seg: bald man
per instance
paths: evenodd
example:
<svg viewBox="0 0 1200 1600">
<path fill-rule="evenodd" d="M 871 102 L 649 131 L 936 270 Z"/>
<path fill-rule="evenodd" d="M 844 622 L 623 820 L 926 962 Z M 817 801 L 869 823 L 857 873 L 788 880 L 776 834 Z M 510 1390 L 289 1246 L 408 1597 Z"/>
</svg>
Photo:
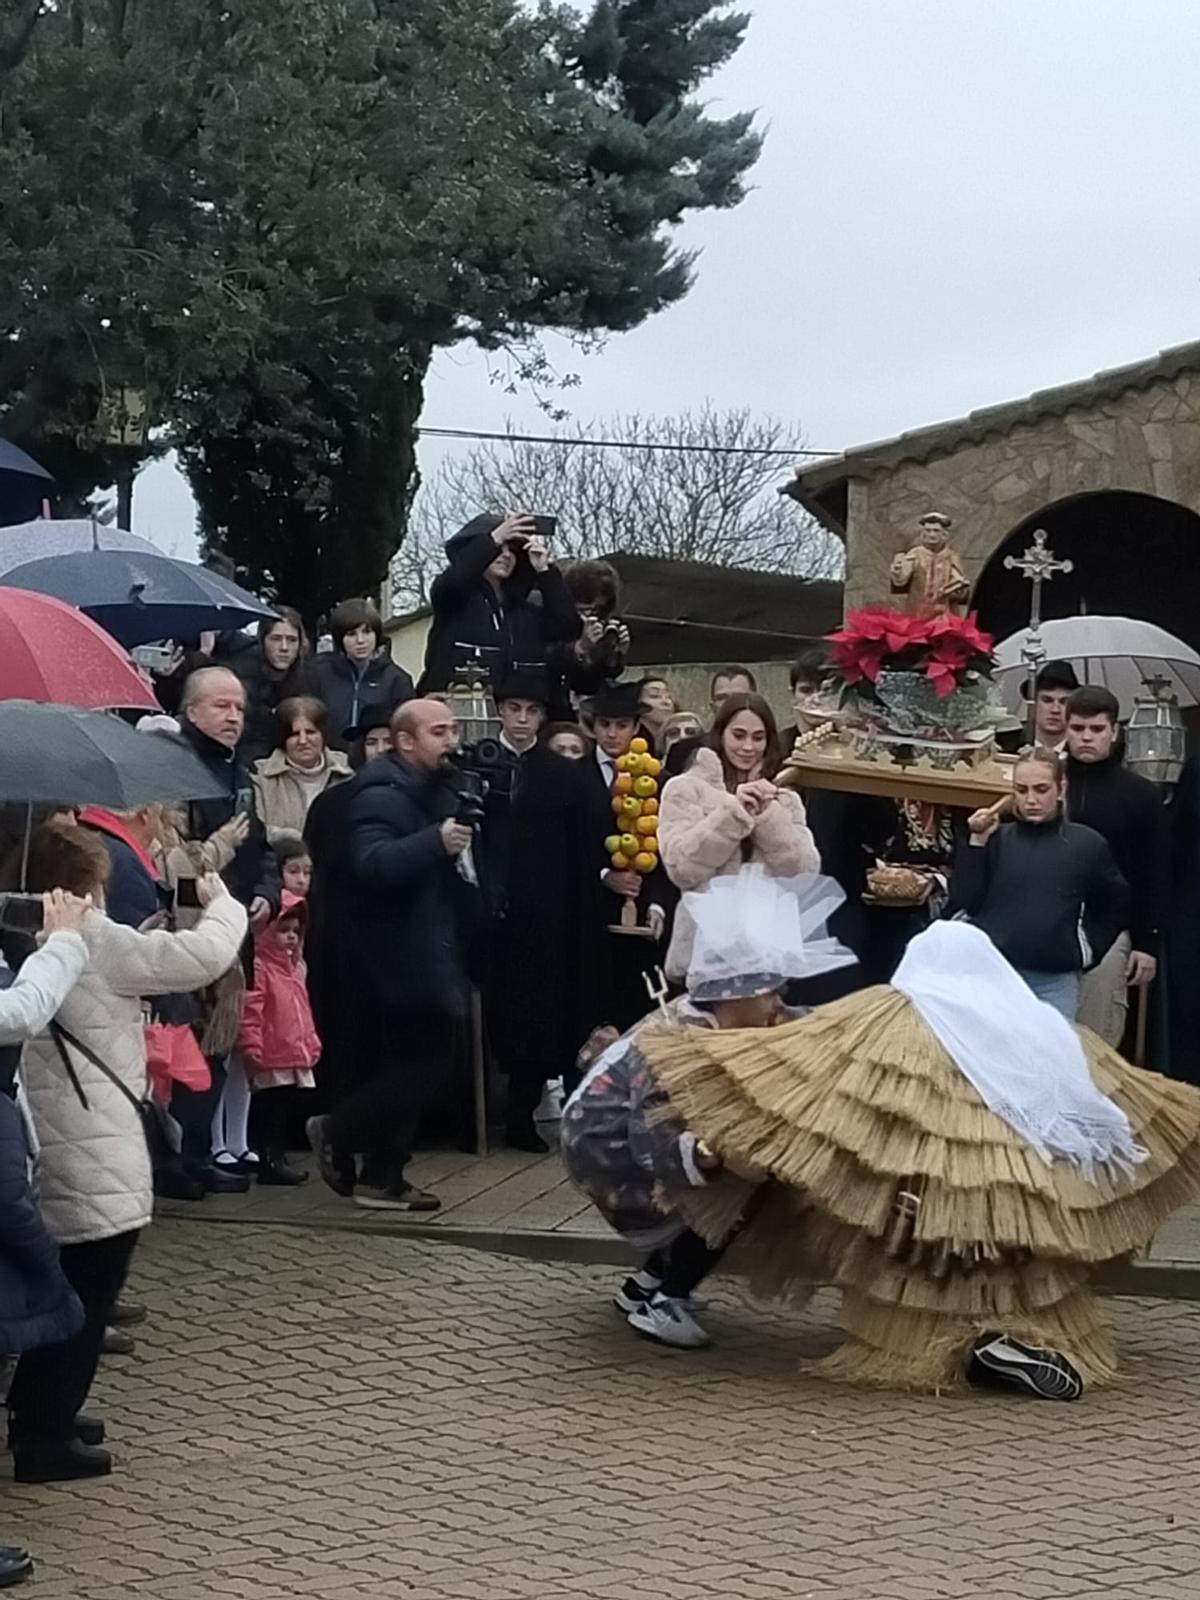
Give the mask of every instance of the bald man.
<svg viewBox="0 0 1200 1600">
<path fill-rule="evenodd" d="M 309 1119 L 309 1135 L 326 1183 L 367 1210 L 434 1211 L 441 1202 L 412 1185 L 405 1176 L 423 1106 L 433 1086 L 452 1072 L 456 1026 L 467 1018 L 469 996 L 463 930 L 477 914 L 478 892 L 470 855 L 473 829 L 455 820 L 457 797 L 448 760 L 458 743 L 458 726 L 446 702 L 425 698 L 399 706 L 392 718 L 393 752 L 368 763 L 354 781 L 347 807 L 342 869 L 327 906 L 329 948 L 336 952 L 341 1002 L 354 1020 L 354 1049 L 340 1052 L 346 1092 L 331 1115 Z"/>
</svg>

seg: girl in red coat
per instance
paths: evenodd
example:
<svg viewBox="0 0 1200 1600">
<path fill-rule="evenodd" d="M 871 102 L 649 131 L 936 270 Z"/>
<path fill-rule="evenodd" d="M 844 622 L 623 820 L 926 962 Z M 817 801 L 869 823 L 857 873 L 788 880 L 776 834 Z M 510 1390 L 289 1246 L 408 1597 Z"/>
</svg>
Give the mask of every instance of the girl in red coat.
<svg viewBox="0 0 1200 1600">
<path fill-rule="evenodd" d="M 313 1070 L 321 1054 L 309 1000 L 305 964 L 302 953 L 307 910 L 304 899 L 284 888 L 280 916 L 255 935 L 254 984 L 246 995 L 238 1045 L 254 1094 L 259 1133 L 259 1184 L 292 1185 L 305 1182 L 308 1175 L 286 1164 L 286 1129 L 292 1088 L 314 1088 Z"/>
</svg>

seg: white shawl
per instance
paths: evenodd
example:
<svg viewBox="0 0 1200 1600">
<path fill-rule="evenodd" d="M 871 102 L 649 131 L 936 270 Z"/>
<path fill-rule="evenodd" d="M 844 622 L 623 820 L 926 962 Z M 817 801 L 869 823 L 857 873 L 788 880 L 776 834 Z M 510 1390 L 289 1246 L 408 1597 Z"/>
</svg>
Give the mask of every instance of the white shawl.
<svg viewBox="0 0 1200 1600">
<path fill-rule="evenodd" d="M 991 1111 L 1004 1120 L 1048 1162 L 1061 1157 L 1073 1163 L 1093 1182 L 1096 1165 L 1126 1171 L 1147 1158 L 1122 1110 L 1094 1086 L 1079 1035 L 1053 1007 L 1040 1001 L 982 931 L 963 922 L 936 922 L 912 941 L 891 983 L 909 999 Z"/>
</svg>

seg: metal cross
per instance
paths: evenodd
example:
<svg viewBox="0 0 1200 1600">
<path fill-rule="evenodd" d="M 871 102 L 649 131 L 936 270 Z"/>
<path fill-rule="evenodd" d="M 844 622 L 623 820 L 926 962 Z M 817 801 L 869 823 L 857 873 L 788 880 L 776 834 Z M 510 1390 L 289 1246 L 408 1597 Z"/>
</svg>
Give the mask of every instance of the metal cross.
<svg viewBox="0 0 1200 1600">
<path fill-rule="evenodd" d="M 1074 571 L 1074 561 L 1057 559 L 1046 545 L 1048 536 L 1045 530 L 1039 529 L 1033 533 L 1033 542 L 1021 557 L 1010 555 L 1004 558 L 1004 569 L 1019 572 L 1032 582 L 1029 628 L 1021 652 L 1022 661 L 1026 669 L 1031 690 L 1041 668 L 1047 660 L 1047 653 L 1041 637 L 1041 600 L 1043 583 L 1058 575 Z M 1032 730 L 1035 696 L 1030 693 L 1030 726 Z"/>
</svg>

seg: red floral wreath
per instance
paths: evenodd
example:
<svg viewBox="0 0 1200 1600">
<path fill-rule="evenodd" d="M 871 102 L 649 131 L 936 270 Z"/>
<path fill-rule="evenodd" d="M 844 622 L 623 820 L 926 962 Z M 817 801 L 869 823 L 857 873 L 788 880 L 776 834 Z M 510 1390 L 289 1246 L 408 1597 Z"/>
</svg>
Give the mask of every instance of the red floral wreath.
<svg viewBox="0 0 1200 1600">
<path fill-rule="evenodd" d="M 949 614 L 921 619 L 886 607 L 866 607 L 849 613 L 843 628 L 825 637 L 832 644 L 831 659 L 847 683 L 876 682 L 882 669 L 924 671 L 941 699 L 949 696 L 962 682 L 967 672 L 986 672 L 992 667 L 993 638 L 978 627 L 975 612 L 964 618 Z"/>
</svg>

